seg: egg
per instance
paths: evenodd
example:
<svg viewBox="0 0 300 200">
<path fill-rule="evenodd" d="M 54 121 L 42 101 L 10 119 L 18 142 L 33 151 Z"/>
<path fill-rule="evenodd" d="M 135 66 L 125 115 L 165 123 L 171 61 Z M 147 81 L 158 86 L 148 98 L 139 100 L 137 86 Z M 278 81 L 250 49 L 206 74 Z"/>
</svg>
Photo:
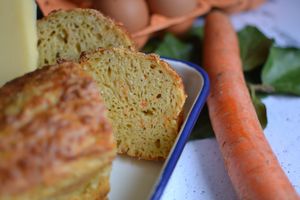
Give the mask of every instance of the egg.
<svg viewBox="0 0 300 200">
<path fill-rule="evenodd" d="M 91 5 L 92 1 L 90 0 L 70 0 L 70 1 L 80 7 L 87 8 Z"/>
<path fill-rule="evenodd" d="M 196 18 L 191 18 L 193 19 L 189 19 L 177 25 L 173 25 L 173 26 L 167 28 L 166 31 L 167 32 L 172 32 L 174 35 L 179 36 L 183 36 L 186 31 L 192 27 L 190 26 L 192 26 L 195 19 Z"/>
<path fill-rule="evenodd" d="M 187 14 L 191 12 L 195 9 L 196 9 L 198 4 L 198 0 L 148 0 L 148 4 L 150 8 L 151 13 L 156 13 L 164 16 L 173 18 L 175 17 L 179 17 Z M 192 25 L 194 20 L 194 18 L 190 19 L 188 19 L 180 24 L 175 25 L 170 27 L 165 30 L 167 32 L 171 32 L 176 35 L 179 36 L 183 35 Z"/>
<path fill-rule="evenodd" d="M 94 0 L 93 3 L 93 7 L 101 12 L 105 15 L 106 15 L 110 17 L 116 21 L 121 22 L 130 33 L 133 33 L 138 31 L 142 29 L 148 25 L 150 16 L 149 15 L 149 10 L 145 0 Z"/>
<path fill-rule="evenodd" d="M 142 49 L 142 48 L 146 43 L 150 37 L 149 33 L 148 35 L 144 35 L 139 37 L 134 38 L 135 46 L 136 44 L 137 49 Z"/>
<path fill-rule="evenodd" d="M 148 0 L 148 4 L 151 12 L 154 13 L 160 14 L 169 17 L 176 17 L 184 15 L 194 10 L 197 6 L 198 0 Z"/>
</svg>

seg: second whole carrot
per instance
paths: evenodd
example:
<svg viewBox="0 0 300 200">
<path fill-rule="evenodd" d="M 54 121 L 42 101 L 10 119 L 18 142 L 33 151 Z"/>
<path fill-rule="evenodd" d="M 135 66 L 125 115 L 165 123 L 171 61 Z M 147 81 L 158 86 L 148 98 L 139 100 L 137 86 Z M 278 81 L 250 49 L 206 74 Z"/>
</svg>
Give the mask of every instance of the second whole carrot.
<svg viewBox="0 0 300 200">
<path fill-rule="evenodd" d="M 293 200 L 300 198 L 286 176 L 265 137 L 254 108 L 243 76 L 242 67 L 237 36 L 234 29 L 231 24 L 228 16 L 224 13 L 215 9 L 207 15 L 205 23 L 204 48 L 204 66 L 211 80 L 211 92 L 208 98 L 208 103 L 209 113 L 212 124 L 229 176 L 240 199 L 259 200 L 277 200 L 286 199 Z"/>
</svg>

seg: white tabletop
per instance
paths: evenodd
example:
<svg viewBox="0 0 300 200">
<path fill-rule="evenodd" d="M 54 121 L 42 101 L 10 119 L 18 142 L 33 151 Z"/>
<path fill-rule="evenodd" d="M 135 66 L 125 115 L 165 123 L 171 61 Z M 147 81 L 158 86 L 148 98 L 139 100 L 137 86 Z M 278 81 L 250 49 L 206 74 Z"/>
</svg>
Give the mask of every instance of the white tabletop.
<svg viewBox="0 0 300 200">
<path fill-rule="evenodd" d="M 163 200 L 182 200 L 186 199 L 191 200 L 195 199 L 212 200 L 232 200 L 237 198 L 224 167 L 223 161 L 215 139 L 206 139 L 188 142 L 175 169 L 162 197 Z M 299 194 L 300 194 L 300 97 L 282 96 L 269 96 L 263 99 L 267 108 L 268 124 L 264 132 L 272 148 L 288 177 Z M 300 47 L 300 0 L 270 0 L 257 10 L 232 16 L 232 21 L 237 30 L 248 24 L 257 26 L 268 36 L 275 38 L 277 44 L 281 46 L 287 46 L 291 45 Z"/>
</svg>

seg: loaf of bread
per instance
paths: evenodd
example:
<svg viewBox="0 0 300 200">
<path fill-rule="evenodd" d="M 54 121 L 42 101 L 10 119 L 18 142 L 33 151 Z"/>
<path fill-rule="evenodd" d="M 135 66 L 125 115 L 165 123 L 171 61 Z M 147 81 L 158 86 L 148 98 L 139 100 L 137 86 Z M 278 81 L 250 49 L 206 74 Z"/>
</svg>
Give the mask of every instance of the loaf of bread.
<svg viewBox="0 0 300 200">
<path fill-rule="evenodd" d="M 37 22 L 39 59 L 38 64 L 39 67 L 51 64 L 55 64 L 58 59 L 60 59 L 76 61 L 79 57 L 82 51 L 93 50 L 99 47 L 113 47 L 134 48 L 134 44 L 129 35 L 122 26 L 103 16 L 99 11 L 91 9 L 78 9 L 80 8 L 67 11 L 60 10 L 52 12 L 47 16 Z"/>
<path fill-rule="evenodd" d="M 148 55 L 141 53 L 119 48 L 101 48 L 96 51 L 85 53 L 81 56 L 80 61 L 81 66 L 95 79 L 98 85 L 100 93 L 108 110 L 108 117 L 111 119 L 118 148 L 118 153 L 123 153 L 138 158 L 151 160 L 164 159 L 166 158 L 177 136 L 182 120 L 182 115 L 181 115 L 186 97 L 182 80 L 176 72 L 165 62 L 161 60 L 155 55 Z"/>
<path fill-rule="evenodd" d="M 105 199 L 109 189 L 109 176 L 112 160 L 115 156 L 115 145 L 110 124 L 106 116 L 106 110 L 100 97 L 96 83 L 78 64 L 68 62 L 57 65 L 44 67 L 14 80 L 3 86 L 0 91 L 0 200 L 7 200 L 86 200 Z"/>
</svg>

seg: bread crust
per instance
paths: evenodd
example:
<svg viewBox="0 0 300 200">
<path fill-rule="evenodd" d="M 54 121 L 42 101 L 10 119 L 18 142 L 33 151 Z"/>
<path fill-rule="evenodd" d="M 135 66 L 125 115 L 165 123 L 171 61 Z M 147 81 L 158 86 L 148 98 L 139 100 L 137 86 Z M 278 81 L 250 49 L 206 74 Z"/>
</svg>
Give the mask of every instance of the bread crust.
<svg viewBox="0 0 300 200">
<path fill-rule="evenodd" d="M 108 21 L 106 22 L 113 24 L 122 31 L 129 40 L 128 41 L 132 44 L 127 48 L 135 51 L 137 48 L 132 36 L 129 32 L 124 26 L 121 22 L 118 22 L 110 17 L 110 16 L 105 15 L 98 10 L 90 8 L 76 8 L 74 9 L 64 10 L 60 9 L 54 10 L 49 13 L 50 14 L 46 16 L 41 19 L 37 20 L 37 24 L 42 23 L 51 19 L 53 16 L 54 15 L 61 12 L 85 12 L 91 15 L 92 16 L 94 16 L 100 20 L 104 19 Z"/>
<path fill-rule="evenodd" d="M 4 85 L 0 90 L 0 198 L 6 195 L 18 195 L 42 185 L 48 187 L 59 182 L 63 179 L 68 178 L 68 174 L 72 173 L 72 165 L 74 170 L 84 168 L 86 163 L 88 165 L 90 160 L 97 160 L 103 157 L 103 161 L 97 161 L 96 169 L 97 168 L 110 163 L 114 156 L 115 144 L 112 135 L 112 129 L 110 124 L 106 117 L 106 110 L 99 93 L 96 85 L 92 78 L 84 72 L 78 64 L 70 62 L 66 62 L 55 66 L 48 66 L 27 74 Z M 78 162 L 85 159 L 85 162 Z"/>
<path fill-rule="evenodd" d="M 46 64 L 55 64 L 52 59 L 63 59 L 71 61 L 77 61 L 82 50 L 83 51 L 92 50 L 99 47 L 105 47 L 105 45 L 101 44 L 101 41 L 105 41 L 107 36 L 109 35 L 101 36 L 98 42 L 92 41 L 83 49 L 79 48 L 77 53 L 73 52 L 70 54 L 75 54 L 70 57 L 66 56 L 64 52 L 71 51 L 70 48 L 75 49 L 78 47 L 72 47 L 64 49 L 66 45 L 69 45 L 69 36 L 74 35 L 78 43 L 83 46 L 87 45 L 80 44 L 90 40 L 89 39 L 90 35 L 86 38 L 81 35 L 75 30 L 67 26 L 63 23 L 74 23 L 78 25 L 78 31 L 79 31 L 85 28 L 81 27 L 80 20 L 91 27 L 95 26 L 95 20 L 100 25 L 106 25 L 107 29 L 115 33 L 114 37 L 116 37 L 118 42 L 117 44 L 121 46 L 132 50 L 136 50 L 136 45 L 133 40 L 130 33 L 126 30 L 122 24 L 117 22 L 110 18 L 105 16 L 97 10 L 91 9 L 75 8 L 77 9 L 65 10 L 55 10 L 53 11 L 43 18 L 37 21 L 38 39 L 38 47 L 40 55 L 39 62 L 39 68 Z M 63 19 L 64 17 L 73 15 L 77 16 L 76 20 L 72 19 L 74 21 L 68 22 L 69 19 Z M 92 34 L 105 34 L 99 30 L 95 30 Z M 52 41 L 51 38 L 55 36 L 59 39 Z M 59 29 L 64 29 L 65 32 L 61 33 Z M 53 53 L 44 53 L 45 50 L 52 52 Z M 52 51 L 55 51 L 56 55 L 55 56 Z M 55 25 L 55 27 L 48 27 Z M 109 45 L 115 45 L 114 43 Z M 99 43 L 99 46 L 95 45 Z M 77 22 L 77 18 L 79 18 Z"/>
</svg>

